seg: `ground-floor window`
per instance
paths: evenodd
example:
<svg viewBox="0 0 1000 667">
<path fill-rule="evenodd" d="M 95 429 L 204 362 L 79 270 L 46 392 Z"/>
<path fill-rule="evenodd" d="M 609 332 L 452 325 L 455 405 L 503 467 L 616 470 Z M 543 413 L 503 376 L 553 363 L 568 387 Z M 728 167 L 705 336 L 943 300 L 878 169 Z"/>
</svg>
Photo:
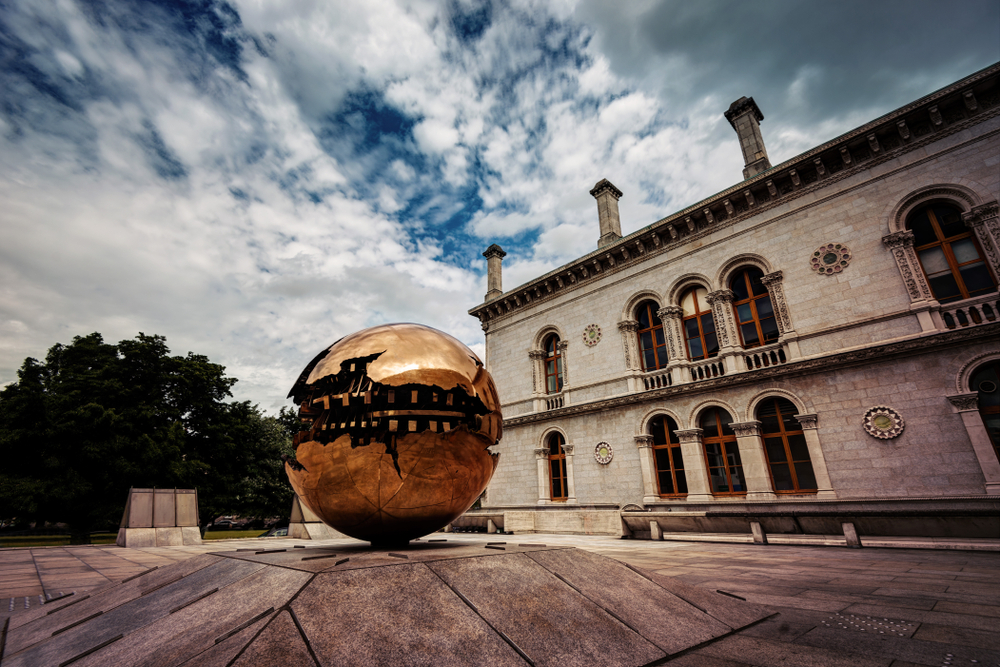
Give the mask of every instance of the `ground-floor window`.
<svg viewBox="0 0 1000 667">
<path fill-rule="evenodd" d="M 700 424 L 703 431 L 703 443 L 711 488 L 713 494 L 746 494 L 746 488 L 742 464 L 737 444 L 735 433 L 730 426 L 733 420 L 727 411 L 719 408 L 709 408 L 702 413 Z"/>
<path fill-rule="evenodd" d="M 801 426 L 794 416 L 798 411 L 794 404 L 785 398 L 770 397 L 763 400 L 758 406 L 756 413 L 757 420 L 761 422 L 761 431 L 773 489 L 779 493 L 811 492 L 817 490 L 817 484 L 805 437 Z"/>
<path fill-rule="evenodd" d="M 550 475 L 550 497 L 552 501 L 566 500 L 568 496 L 567 485 L 566 458 L 563 446 L 565 441 L 562 435 L 557 432 L 551 434 L 548 439 Z"/>
<path fill-rule="evenodd" d="M 676 434 L 677 426 L 673 419 L 667 416 L 657 416 L 650 423 L 650 432 L 653 437 L 653 447 L 659 496 L 684 496 L 688 492 L 680 443 Z"/>
<path fill-rule="evenodd" d="M 978 368 L 973 374 L 970 389 L 978 393 L 978 409 L 992 443 L 996 454 L 1000 460 L 1000 360 L 995 360 Z"/>
</svg>

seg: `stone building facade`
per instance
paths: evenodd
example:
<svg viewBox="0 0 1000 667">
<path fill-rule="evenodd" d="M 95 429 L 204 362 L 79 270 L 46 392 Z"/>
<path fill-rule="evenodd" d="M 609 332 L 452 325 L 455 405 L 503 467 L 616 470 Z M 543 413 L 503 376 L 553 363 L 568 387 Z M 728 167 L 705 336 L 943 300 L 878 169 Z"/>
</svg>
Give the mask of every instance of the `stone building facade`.
<svg viewBox="0 0 1000 667">
<path fill-rule="evenodd" d="M 486 362 L 500 392 L 505 419 L 500 461 L 481 510 L 516 531 L 546 526 L 575 531 L 647 531 L 655 538 L 667 523 L 647 517 L 742 516 L 752 528 L 756 514 L 769 516 L 771 531 L 785 532 L 779 519 L 802 512 L 843 517 L 861 511 L 925 517 L 902 531 L 957 531 L 974 536 L 994 529 L 989 517 L 963 529 L 941 528 L 943 516 L 996 516 L 1000 498 L 1000 389 L 1000 306 L 997 287 L 1000 276 L 1000 63 L 914 102 L 777 166 L 770 166 L 759 126 L 764 117 L 752 98 L 740 98 L 725 114 L 737 133 L 746 164 L 743 182 L 622 238 L 617 203 L 623 192 L 604 179 L 591 192 L 598 204 L 597 250 L 514 289 L 502 290 L 500 246 L 489 248 L 489 292 L 485 302 L 470 310 L 486 332 Z M 677 529 L 726 533 L 726 528 L 697 522 Z M 866 531 L 891 532 L 884 522 Z"/>
</svg>

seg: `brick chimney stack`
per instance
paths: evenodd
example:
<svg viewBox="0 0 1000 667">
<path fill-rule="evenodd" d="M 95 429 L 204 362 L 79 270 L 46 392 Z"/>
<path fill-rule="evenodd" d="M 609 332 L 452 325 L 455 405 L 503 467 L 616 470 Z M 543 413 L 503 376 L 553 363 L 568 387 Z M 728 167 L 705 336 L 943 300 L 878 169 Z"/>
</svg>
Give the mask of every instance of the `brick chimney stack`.
<svg viewBox="0 0 1000 667">
<path fill-rule="evenodd" d="M 491 244 L 482 255 L 487 258 L 488 263 L 487 267 L 488 273 L 488 290 L 485 296 L 486 301 L 494 299 L 502 295 L 502 259 L 507 255 L 498 244 Z"/>
<path fill-rule="evenodd" d="M 762 113 L 752 98 L 742 97 L 731 104 L 730 109 L 723 114 L 737 133 L 745 162 L 743 172 L 744 180 L 771 168 L 759 127 L 759 123 L 764 117 Z"/>
<path fill-rule="evenodd" d="M 613 243 L 622 238 L 618 201 L 623 193 L 606 179 L 601 179 L 589 193 L 597 200 L 599 216 L 600 234 L 598 242 L 598 249 Z"/>
</svg>

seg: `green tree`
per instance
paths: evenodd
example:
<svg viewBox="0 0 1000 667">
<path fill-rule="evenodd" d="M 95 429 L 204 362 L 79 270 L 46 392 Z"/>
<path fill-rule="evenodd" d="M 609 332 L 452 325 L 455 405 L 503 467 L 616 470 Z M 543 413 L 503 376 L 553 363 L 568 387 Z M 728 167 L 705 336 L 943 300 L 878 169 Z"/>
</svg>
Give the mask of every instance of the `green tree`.
<svg viewBox="0 0 1000 667">
<path fill-rule="evenodd" d="M 63 521 L 71 525 L 75 541 L 87 541 L 91 530 L 114 527 L 120 519 L 128 487 L 198 488 L 202 526 L 221 513 L 280 515 L 287 512 L 292 492 L 284 476 L 280 455 L 290 451 L 290 440 L 279 419 L 266 416 L 250 403 L 228 402 L 235 379 L 224 376 L 225 369 L 202 355 L 170 356 L 164 337 L 141 334 L 112 346 L 96 333 L 51 347 L 44 363 L 27 358 L 18 373 L 18 381 L 0 391 L 0 508 L 0 516 L 16 516 L 25 521 Z"/>
</svg>

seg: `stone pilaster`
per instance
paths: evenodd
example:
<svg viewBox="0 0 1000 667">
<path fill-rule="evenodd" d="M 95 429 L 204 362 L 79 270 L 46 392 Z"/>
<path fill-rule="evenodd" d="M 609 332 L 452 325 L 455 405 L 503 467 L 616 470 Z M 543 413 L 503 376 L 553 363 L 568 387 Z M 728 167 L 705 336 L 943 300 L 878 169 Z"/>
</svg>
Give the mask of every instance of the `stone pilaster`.
<svg viewBox="0 0 1000 667">
<path fill-rule="evenodd" d="M 994 275 L 1000 281 L 1000 217 L 998 213 L 1000 206 L 995 200 L 972 208 L 969 212 L 963 214 L 962 218 L 968 228 L 973 230 L 984 252 L 986 261 L 992 269 Z"/>
<path fill-rule="evenodd" d="M 537 504 L 547 504 L 551 502 L 550 495 L 551 491 L 550 487 L 548 450 L 545 448 L 538 448 L 533 450 L 536 456 L 537 468 L 538 494 L 538 499 Z"/>
<path fill-rule="evenodd" d="M 772 299 L 772 303 L 776 316 L 776 321 L 779 328 L 779 335 L 784 336 L 795 333 L 790 319 L 790 315 L 786 300 L 783 291 L 782 283 L 783 277 L 782 271 L 779 270 L 762 276 L 761 281 L 767 289 Z"/>
<path fill-rule="evenodd" d="M 528 352 L 531 361 L 532 373 L 533 393 L 537 396 L 547 394 L 547 388 L 545 385 L 545 379 L 544 364 L 547 353 L 543 350 L 532 350 Z"/>
<path fill-rule="evenodd" d="M 818 435 L 817 414 L 799 414 L 794 416 L 802 428 L 817 484 L 817 499 L 836 499 L 837 495 L 833 489 Z"/>
<path fill-rule="evenodd" d="M 688 486 L 688 494 L 686 500 L 690 502 L 707 502 L 713 499 L 708 475 L 706 459 L 702 443 L 703 430 L 699 428 L 675 431 L 680 444 L 685 467 L 685 474 Z"/>
<path fill-rule="evenodd" d="M 978 392 L 971 392 L 946 397 L 954 409 L 960 416 L 982 471 L 985 482 L 985 492 L 989 495 L 1000 495 L 1000 462 L 997 457 L 989 435 L 985 427 L 978 409 Z"/>
<path fill-rule="evenodd" d="M 641 370 L 641 363 L 637 346 L 637 338 L 636 333 L 638 329 L 638 322 L 633 320 L 623 320 L 618 323 L 618 327 L 621 333 L 624 353 L 625 364 L 626 370 L 635 371 Z"/>
<path fill-rule="evenodd" d="M 557 345 L 562 361 L 562 382 L 564 391 L 568 388 L 569 384 L 568 363 L 568 358 L 567 353 L 569 342 L 565 340 L 560 340 Z"/>
<path fill-rule="evenodd" d="M 683 310 L 680 306 L 670 305 L 657 310 L 657 314 L 662 323 L 666 340 L 668 353 L 668 362 L 686 360 L 686 353 L 684 349 L 684 341 L 682 325 Z"/>
<path fill-rule="evenodd" d="M 909 230 L 903 230 L 883 237 L 881 242 L 892 252 L 912 302 L 931 301 L 933 296 L 928 285 L 914 249 L 914 233 Z"/>
<path fill-rule="evenodd" d="M 739 336 L 732 304 L 736 294 L 730 289 L 723 289 L 708 293 L 706 298 L 711 307 L 716 333 L 719 343 L 719 360 L 723 362 L 727 373 L 731 373 L 740 371 L 736 354 L 739 349 Z"/>
<path fill-rule="evenodd" d="M 643 484 L 643 503 L 647 504 L 659 500 L 659 492 L 656 477 L 656 473 L 655 458 L 653 450 L 653 446 L 654 440 L 652 435 L 644 434 L 642 435 L 635 435 L 634 440 L 639 451 L 640 467 Z"/>
<path fill-rule="evenodd" d="M 575 491 L 574 460 L 575 445 L 567 443 L 562 447 L 565 454 L 566 470 L 566 476 L 567 498 L 565 502 L 571 504 L 577 503 Z"/>
<path fill-rule="evenodd" d="M 737 443 L 743 467 L 743 473 L 747 488 L 747 500 L 775 500 L 777 497 L 773 490 L 760 431 L 761 422 L 755 420 L 746 422 L 729 424 L 737 436 Z"/>
</svg>

